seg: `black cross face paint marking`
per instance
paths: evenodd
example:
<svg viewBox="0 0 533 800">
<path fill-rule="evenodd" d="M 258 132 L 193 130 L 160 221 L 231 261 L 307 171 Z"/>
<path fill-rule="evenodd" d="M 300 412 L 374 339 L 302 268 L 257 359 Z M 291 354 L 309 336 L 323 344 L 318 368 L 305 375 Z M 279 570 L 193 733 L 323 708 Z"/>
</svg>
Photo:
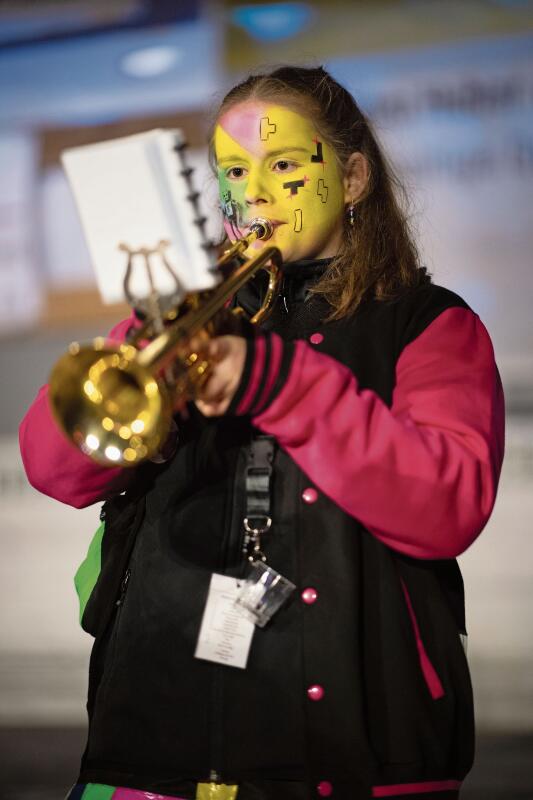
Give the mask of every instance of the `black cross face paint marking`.
<svg viewBox="0 0 533 800">
<path fill-rule="evenodd" d="M 316 138 L 312 140 L 316 146 L 316 154 L 311 155 L 311 162 L 316 163 L 324 164 L 322 143 Z"/>
<path fill-rule="evenodd" d="M 327 202 L 329 187 L 325 185 L 324 179 L 320 178 L 318 181 L 317 191 L 317 195 L 320 196 L 322 203 L 326 203 Z"/>
<path fill-rule="evenodd" d="M 294 229 L 293 227 L 294 232 L 301 232 L 302 228 L 302 209 L 295 209 L 294 212 Z"/>
<path fill-rule="evenodd" d="M 271 123 L 268 117 L 264 117 L 260 119 L 260 137 L 261 141 L 267 141 L 270 135 L 276 133 L 277 127 L 276 123 Z"/>
<path fill-rule="evenodd" d="M 283 188 L 290 189 L 290 196 L 297 195 L 299 188 L 305 187 L 305 179 L 301 179 L 299 180 L 291 181 L 283 183 Z"/>
</svg>

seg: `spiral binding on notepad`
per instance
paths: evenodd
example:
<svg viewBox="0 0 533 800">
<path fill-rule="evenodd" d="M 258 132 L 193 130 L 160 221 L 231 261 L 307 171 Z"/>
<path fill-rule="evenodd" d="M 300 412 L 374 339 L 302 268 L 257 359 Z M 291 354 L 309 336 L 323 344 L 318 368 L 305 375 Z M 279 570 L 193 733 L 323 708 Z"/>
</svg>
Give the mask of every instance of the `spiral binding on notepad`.
<svg viewBox="0 0 533 800">
<path fill-rule="evenodd" d="M 195 213 L 194 220 L 194 224 L 199 228 L 202 240 L 201 245 L 204 250 L 211 251 L 215 250 L 217 246 L 215 242 L 208 238 L 205 229 L 207 218 L 203 215 L 199 205 L 200 194 L 194 187 L 192 178 L 194 173 L 194 168 L 188 165 L 184 154 L 188 146 L 187 142 L 177 135 L 173 149 L 178 158 L 180 167 L 179 173 L 187 183 L 189 190 L 187 199 L 193 207 Z"/>
</svg>

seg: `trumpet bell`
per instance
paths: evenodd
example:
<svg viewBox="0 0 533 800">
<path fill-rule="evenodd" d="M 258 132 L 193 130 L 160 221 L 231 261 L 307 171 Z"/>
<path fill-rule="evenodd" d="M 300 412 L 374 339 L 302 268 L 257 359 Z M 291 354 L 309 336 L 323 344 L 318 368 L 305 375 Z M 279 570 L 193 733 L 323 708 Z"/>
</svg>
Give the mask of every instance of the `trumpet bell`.
<svg viewBox="0 0 533 800">
<path fill-rule="evenodd" d="M 56 364 L 50 377 L 49 395 L 52 411 L 56 420 L 65 433 L 82 452 L 106 466 L 134 466 L 158 452 L 166 440 L 171 418 L 171 403 L 165 385 L 137 361 L 138 351 L 133 345 L 115 343 L 104 339 L 95 339 L 92 346 L 81 347 L 75 342 Z"/>
</svg>

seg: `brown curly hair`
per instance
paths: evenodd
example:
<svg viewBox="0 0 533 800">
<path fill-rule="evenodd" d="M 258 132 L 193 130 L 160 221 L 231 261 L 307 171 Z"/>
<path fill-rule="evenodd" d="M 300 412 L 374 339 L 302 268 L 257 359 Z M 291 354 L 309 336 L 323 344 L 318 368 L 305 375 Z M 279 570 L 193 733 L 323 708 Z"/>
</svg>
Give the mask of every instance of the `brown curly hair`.
<svg viewBox="0 0 533 800">
<path fill-rule="evenodd" d="M 420 266 L 417 248 L 411 234 L 407 214 L 407 197 L 404 187 L 385 157 L 369 122 L 349 92 L 332 78 L 322 67 L 314 68 L 284 66 L 266 74 L 252 75 L 229 91 L 219 107 L 217 118 L 237 104 L 251 99 L 274 101 L 297 109 L 305 116 L 312 118 L 320 133 L 334 150 L 342 173 L 351 154 L 358 151 L 367 159 L 370 174 L 367 188 L 356 204 L 354 226 L 345 219 L 343 240 L 339 251 L 312 291 L 323 296 L 333 309 L 328 319 L 338 319 L 353 313 L 365 297 L 372 297 L 381 300 L 392 300 L 407 290 L 431 281 L 426 269 Z M 210 142 L 210 161 L 215 166 L 213 141 L 214 124 Z"/>
</svg>

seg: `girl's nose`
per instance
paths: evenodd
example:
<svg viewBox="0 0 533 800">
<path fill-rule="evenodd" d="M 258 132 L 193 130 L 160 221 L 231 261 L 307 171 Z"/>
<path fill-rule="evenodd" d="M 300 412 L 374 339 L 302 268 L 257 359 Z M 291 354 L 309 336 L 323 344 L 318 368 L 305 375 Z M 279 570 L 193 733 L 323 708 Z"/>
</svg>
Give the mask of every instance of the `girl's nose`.
<svg viewBox="0 0 533 800">
<path fill-rule="evenodd" d="M 250 170 L 246 187 L 245 196 L 245 200 L 248 205 L 252 205 L 272 202 L 273 199 L 271 194 L 268 189 L 265 181 L 259 170 Z"/>
</svg>

